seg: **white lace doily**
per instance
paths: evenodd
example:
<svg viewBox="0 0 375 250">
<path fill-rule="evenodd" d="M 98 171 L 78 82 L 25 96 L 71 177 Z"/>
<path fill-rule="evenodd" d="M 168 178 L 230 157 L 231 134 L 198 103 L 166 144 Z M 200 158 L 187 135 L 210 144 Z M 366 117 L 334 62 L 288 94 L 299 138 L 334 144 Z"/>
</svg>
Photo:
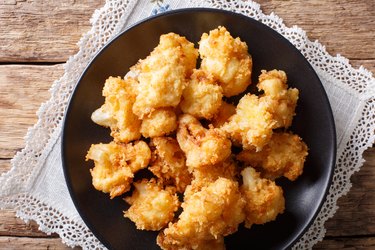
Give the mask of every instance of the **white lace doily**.
<svg viewBox="0 0 375 250">
<path fill-rule="evenodd" d="M 324 224 L 327 219 L 333 216 L 337 209 L 336 203 L 337 199 L 348 192 L 351 186 L 350 179 L 351 175 L 360 168 L 363 163 L 362 155 L 365 149 L 371 146 L 374 141 L 375 121 L 374 117 L 375 105 L 375 80 L 370 72 L 363 68 L 353 69 L 346 58 L 339 56 L 331 57 L 320 43 L 310 41 L 303 30 L 294 26 L 290 28 L 285 26 L 280 18 L 273 14 L 267 15 L 263 14 L 258 4 L 251 1 L 219 0 L 186 1 L 182 0 L 171 1 L 165 0 L 108 0 L 100 10 L 95 11 L 91 20 L 92 28 L 79 41 L 79 52 L 68 60 L 64 66 L 65 72 L 61 79 L 54 82 L 50 90 L 51 99 L 42 105 L 38 112 L 39 121 L 27 132 L 25 148 L 14 157 L 11 170 L 0 177 L 0 208 L 15 208 L 17 215 L 25 221 L 34 220 L 38 223 L 40 230 L 47 233 L 57 233 L 67 246 L 81 246 L 85 249 L 100 249 L 104 248 L 82 221 L 71 200 L 65 183 L 60 156 L 60 140 L 63 116 L 70 95 L 76 82 L 89 61 L 106 42 L 130 25 L 148 16 L 165 11 L 186 7 L 211 7 L 229 10 L 241 13 L 260 21 L 276 30 L 294 44 L 310 62 L 320 77 L 331 103 L 336 124 L 338 149 L 336 166 L 332 185 L 326 200 L 318 216 L 310 228 L 294 246 L 295 249 L 309 249 L 324 237 L 325 231 Z"/>
</svg>

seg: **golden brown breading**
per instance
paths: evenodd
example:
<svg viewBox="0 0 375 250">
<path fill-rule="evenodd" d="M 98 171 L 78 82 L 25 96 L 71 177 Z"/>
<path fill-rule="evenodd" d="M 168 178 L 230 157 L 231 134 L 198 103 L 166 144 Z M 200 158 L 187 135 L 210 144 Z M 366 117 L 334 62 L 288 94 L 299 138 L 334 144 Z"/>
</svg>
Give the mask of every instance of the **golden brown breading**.
<svg viewBox="0 0 375 250">
<path fill-rule="evenodd" d="M 225 27 L 218 27 L 218 28 L 210 31 L 209 34 L 205 33 L 203 34 L 199 43 L 199 49 L 200 57 L 202 58 L 201 67 L 204 71 L 210 72 L 214 77 L 218 79 L 223 89 L 224 96 L 229 97 L 239 94 L 246 90 L 246 89 L 251 82 L 252 62 L 252 58 L 248 52 L 248 48 L 245 42 L 242 42 L 239 37 L 234 39 L 226 29 Z"/>
<path fill-rule="evenodd" d="M 236 108 L 236 114 L 230 117 L 229 121 L 221 127 L 223 131 L 227 132 L 234 141 L 242 144 L 244 149 L 251 149 L 255 147 L 256 150 L 261 150 L 269 141 L 272 135 L 272 129 L 276 122 L 273 118 L 272 114 L 268 111 L 268 105 L 260 100 L 256 95 L 247 94 L 241 98 Z"/>
<path fill-rule="evenodd" d="M 226 249 L 224 241 L 224 237 L 218 237 L 217 239 L 209 240 L 205 240 L 189 242 L 184 242 L 184 245 L 180 244 L 182 243 L 175 242 L 172 244 L 169 242 L 164 242 L 169 240 L 171 239 L 166 239 L 162 231 L 158 234 L 157 239 L 157 244 L 164 250 L 193 250 L 191 249 L 198 250 L 224 250 Z"/>
<path fill-rule="evenodd" d="M 254 150 L 245 150 L 237 155 L 237 159 L 244 162 L 248 165 L 250 165 L 258 169 L 262 174 L 262 176 L 270 179 L 274 179 L 284 175 L 288 180 L 294 181 L 302 174 L 305 160 L 308 154 L 308 150 L 307 146 L 298 135 L 296 135 L 289 133 L 274 133 L 269 143 L 261 151 L 257 152 Z"/>
<path fill-rule="evenodd" d="M 217 84 L 212 75 L 201 70 L 195 70 L 191 76 L 189 83 L 183 92 L 181 101 L 180 106 L 183 112 L 190 114 L 194 116 L 199 119 L 201 118 L 210 119 L 217 113 L 221 105 L 222 100 L 223 92 L 222 88 Z"/>
<path fill-rule="evenodd" d="M 177 129 L 177 118 L 173 108 L 164 108 L 160 109 L 157 109 L 153 111 L 148 115 L 143 118 L 140 131 L 144 137 L 149 138 L 158 137 L 167 135 L 173 132 Z"/>
<path fill-rule="evenodd" d="M 123 80 L 119 77 L 109 77 L 106 81 L 103 90 L 103 95 L 105 98 L 105 103 L 98 109 L 94 111 L 91 117 L 94 122 L 102 126 L 109 127 L 111 128 L 111 134 L 117 142 L 128 142 L 139 139 L 141 137 L 140 128 L 141 122 L 137 116 L 132 111 L 133 104 L 135 100 L 138 82 L 132 78 L 128 78 Z"/>
<path fill-rule="evenodd" d="M 136 224 L 137 229 L 144 230 L 151 230 L 156 231 L 166 227 L 168 223 L 172 221 L 174 217 L 174 213 L 178 210 L 179 204 L 178 197 L 175 192 L 175 189 L 171 188 L 163 189 L 161 185 L 157 183 L 155 179 L 151 179 L 150 181 L 145 179 L 134 183 L 135 189 L 131 197 L 126 197 L 125 200 L 132 206 L 126 211 L 124 211 L 124 217 L 128 218 Z"/>
<path fill-rule="evenodd" d="M 201 190 L 205 186 L 209 185 L 209 184 L 214 182 L 221 177 L 232 180 L 236 180 L 236 176 L 239 174 L 239 170 L 234 161 L 230 156 L 228 159 L 221 163 L 213 165 L 209 165 L 201 166 L 193 170 L 193 179 L 190 185 L 186 188 L 184 195 L 184 200 L 186 200 L 194 193 Z"/>
<path fill-rule="evenodd" d="M 152 112 L 154 109 L 166 107 L 175 107 L 179 104 L 183 89 L 186 87 L 188 78 L 195 67 L 198 54 L 197 49 L 194 48 L 194 44 L 189 42 L 186 38 L 173 33 L 161 35 L 159 44 L 146 59 L 140 61 L 135 67 L 139 73 L 138 77 L 139 83 L 139 91 L 133 106 L 133 111 L 141 120 L 146 115 Z"/>
<path fill-rule="evenodd" d="M 150 164 L 149 169 L 154 175 L 158 177 L 158 180 L 165 185 L 170 185 L 175 186 L 178 192 L 183 193 L 185 190 L 187 185 L 191 184 L 191 175 L 188 170 L 186 164 L 185 165 L 186 160 L 185 156 L 183 152 L 180 148 L 178 143 L 175 138 L 169 137 L 156 137 L 151 140 L 150 144 L 151 148 L 155 148 L 152 152 L 152 159 Z"/>
<path fill-rule="evenodd" d="M 196 118 L 188 114 L 184 114 L 179 117 L 179 123 L 177 133 L 177 140 L 182 150 L 186 155 L 186 164 L 189 168 L 189 172 L 195 168 L 200 166 L 218 164 L 228 158 L 231 153 L 231 141 L 227 139 L 223 132 L 218 129 L 213 128 L 205 129 Z"/>
<path fill-rule="evenodd" d="M 230 117 L 236 113 L 236 106 L 232 104 L 222 101 L 222 103 L 218 111 L 211 121 L 213 126 L 216 128 L 218 128 L 222 126 L 225 122 L 227 122 Z"/>
<path fill-rule="evenodd" d="M 263 179 L 260 177 L 260 173 L 256 172 L 252 167 L 247 167 L 240 173 L 243 177 L 243 184 L 240 188 L 242 195 L 246 202 L 245 209 L 244 209 L 246 216 L 245 223 L 245 227 L 250 228 L 254 224 L 263 224 L 275 220 L 278 214 L 283 214 L 285 207 L 285 201 L 282 188 L 276 185 L 275 182 L 267 179 Z"/>
<path fill-rule="evenodd" d="M 194 249 L 210 240 L 214 240 L 233 233 L 237 231 L 238 226 L 244 219 L 244 214 L 243 210 L 245 203 L 239 191 L 238 182 L 224 178 L 219 178 L 214 182 L 203 188 L 198 192 L 192 194 L 190 198 L 181 205 L 183 209 L 177 222 L 169 225 L 163 232 L 159 234 L 157 242 L 162 249 Z"/>
<path fill-rule="evenodd" d="M 113 198 L 129 191 L 132 180 L 135 172 L 148 166 L 151 156 L 151 152 L 147 144 L 142 141 L 138 141 L 133 144 L 132 143 L 126 144 L 117 144 L 113 142 L 106 144 L 92 144 L 86 156 L 86 160 L 93 160 L 95 165 L 93 169 L 90 170 L 92 177 L 92 181 L 93 185 L 96 189 L 105 193 L 110 193 L 110 197 Z"/>
<path fill-rule="evenodd" d="M 287 128 L 291 126 L 293 117 L 295 114 L 295 110 L 297 102 L 299 95 L 298 89 L 292 88 L 288 88 L 287 81 L 287 77 L 285 72 L 280 70 L 276 70 L 268 71 L 262 70 L 262 73 L 259 77 L 259 82 L 257 86 L 259 90 L 263 90 L 264 94 L 261 96 L 261 100 L 263 99 L 267 99 L 268 106 L 268 111 L 273 115 L 273 119 L 276 120 L 276 125 L 275 123 L 274 128 L 278 128 L 283 127 Z"/>
</svg>

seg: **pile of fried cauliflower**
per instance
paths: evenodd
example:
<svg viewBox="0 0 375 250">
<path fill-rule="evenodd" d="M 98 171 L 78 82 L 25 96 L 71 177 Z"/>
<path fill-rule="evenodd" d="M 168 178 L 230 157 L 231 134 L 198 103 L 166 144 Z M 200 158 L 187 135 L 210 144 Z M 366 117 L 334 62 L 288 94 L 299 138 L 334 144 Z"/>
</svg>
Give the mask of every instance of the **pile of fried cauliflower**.
<svg viewBox="0 0 375 250">
<path fill-rule="evenodd" d="M 257 84 L 258 94 L 244 93 L 250 84 L 253 62 L 246 43 L 237 38 L 233 38 L 223 26 L 218 28 L 202 35 L 198 49 L 184 37 L 172 33 L 161 35 L 159 44 L 149 56 L 133 66 L 125 77 L 109 77 L 103 87 L 104 104 L 92 114 L 92 120 L 99 125 L 110 128 L 113 141 L 107 144 L 93 144 L 86 155 L 87 160 L 94 160 L 95 166 L 91 169 L 92 183 L 96 189 L 109 194 L 111 198 L 124 194 L 134 186 L 134 192 L 124 200 L 131 206 L 123 215 L 134 222 L 138 229 L 160 231 L 156 243 L 163 249 L 225 249 L 224 237 L 237 231 L 239 224 L 243 223 L 248 229 L 254 224 L 263 224 L 273 220 L 286 209 L 282 188 L 273 181 L 283 176 L 293 181 L 302 174 L 308 148 L 299 136 L 285 131 L 291 126 L 299 94 L 296 88 L 288 88 L 286 73 L 280 70 L 262 71 Z M 132 182 L 136 173 L 142 169 L 148 169 L 155 177 Z M 237 105 L 230 103 L 234 96 L 240 98 Z M 200 68 L 196 69 L 199 56 L 200 60 Z"/>
</svg>

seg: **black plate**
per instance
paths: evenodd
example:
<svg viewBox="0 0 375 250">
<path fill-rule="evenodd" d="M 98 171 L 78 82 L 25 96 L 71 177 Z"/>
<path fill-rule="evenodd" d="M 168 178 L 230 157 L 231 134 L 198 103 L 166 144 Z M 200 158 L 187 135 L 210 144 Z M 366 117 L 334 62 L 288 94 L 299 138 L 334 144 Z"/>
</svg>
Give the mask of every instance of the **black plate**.
<svg viewBox="0 0 375 250">
<path fill-rule="evenodd" d="M 93 123 L 90 118 L 91 113 L 102 104 L 104 100 L 101 94 L 105 79 L 111 76 L 124 76 L 130 67 L 141 58 L 145 58 L 158 43 L 159 36 L 165 33 L 174 32 L 187 37 L 192 43 L 199 41 L 201 34 L 222 25 L 228 29 L 232 35 L 246 41 L 253 59 L 253 79 L 255 83 L 261 69 L 281 69 L 287 72 L 289 86 L 300 89 L 300 96 L 293 124 L 292 131 L 300 135 L 304 140 L 310 149 L 303 174 L 295 183 L 284 180 L 279 181 L 285 191 L 286 203 L 286 212 L 275 221 L 261 226 L 253 226 L 250 230 L 240 227 L 239 231 L 225 239 L 227 249 L 281 249 L 290 247 L 306 230 L 317 214 L 324 200 L 332 178 L 336 152 L 336 136 L 333 118 L 329 102 L 319 79 L 311 66 L 296 48 L 274 30 L 248 17 L 225 11 L 209 9 L 185 9 L 165 13 L 145 20 L 123 32 L 102 49 L 86 69 L 78 83 L 71 99 L 65 118 L 62 145 L 62 155 L 65 177 L 73 201 L 83 220 L 101 242 L 110 249 L 159 249 L 155 241 L 157 233 L 137 230 L 132 222 L 123 218 L 123 211 L 129 208 L 121 198 L 110 200 L 108 195 L 95 190 L 92 185 L 89 169 L 94 163 L 85 161 L 86 153 L 92 143 L 107 142 L 111 141 L 108 130 Z"/>
</svg>

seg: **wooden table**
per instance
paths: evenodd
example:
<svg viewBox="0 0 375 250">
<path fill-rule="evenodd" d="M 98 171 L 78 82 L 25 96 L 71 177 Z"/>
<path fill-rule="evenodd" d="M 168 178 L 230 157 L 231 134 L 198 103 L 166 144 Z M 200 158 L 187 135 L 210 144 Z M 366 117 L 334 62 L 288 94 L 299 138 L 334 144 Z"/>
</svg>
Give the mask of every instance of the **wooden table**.
<svg viewBox="0 0 375 250">
<path fill-rule="evenodd" d="M 36 122 L 36 112 L 41 103 L 49 99 L 49 89 L 53 81 L 63 74 L 63 64 L 69 57 L 77 52 L 76 44 L 83 33 L 90 28 L 89 20 L 94 10 L 104 5 L 104 0 L 63 0 L 59 1 L 47 0 L 0 0 L 0 174 L 10 170 L 10 160 L 16 152 L 24 147 L 24 137 L 28 128 Z M 274 12 L 284 19 L 287 26 L 298 25 L 306 31 L 311 40 L 318 39 L 332 55 L 340 54 L 350 59 L 351 64 L 355 67 L 364 66 L 375 74 L 375 0 L 309 0 L 260 0 L 264 13 Z M 375 249 L 375 147 L 365 151 L 366 162 L 360 171 L 352 177 L 353 186 L 348 195 L 340 199 L 338 203 L 340 207 L 335 216 L 326 223 L 327 232 L 324 241 L 316 245 L 315 249 Z M 11 209 L 0 211 L 0 249 L 63 249 L 67 248 L 56 235 L 47 235 L 39 231 L 36 223 L 25 224 L 22 220 L 15 218 L 15 212 Z"/>
</svg>

